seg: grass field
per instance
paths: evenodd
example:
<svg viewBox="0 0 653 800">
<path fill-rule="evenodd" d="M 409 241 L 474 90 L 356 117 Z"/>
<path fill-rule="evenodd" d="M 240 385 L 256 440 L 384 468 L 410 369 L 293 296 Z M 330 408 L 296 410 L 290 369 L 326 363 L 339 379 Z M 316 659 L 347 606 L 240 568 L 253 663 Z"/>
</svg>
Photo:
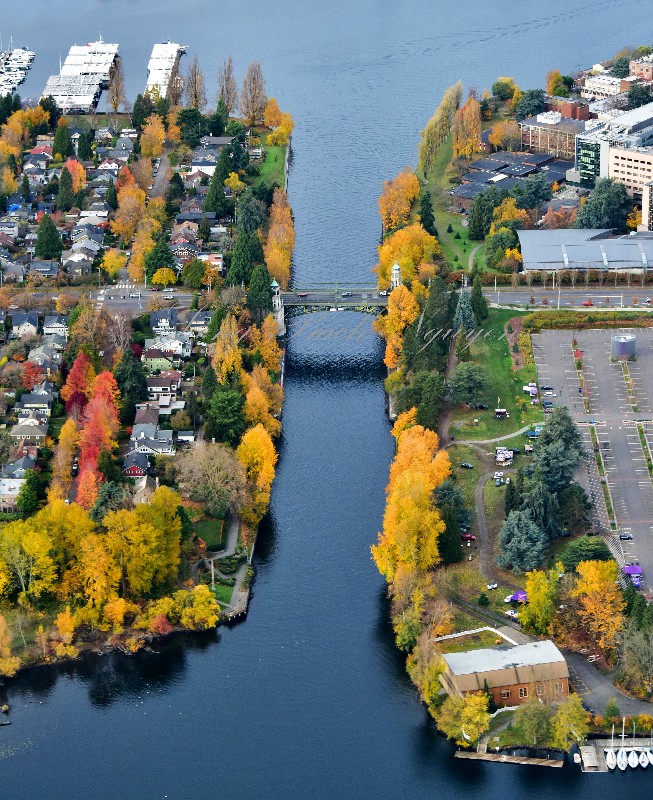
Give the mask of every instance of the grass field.
<svg viewBox="0 0 653 800">
<path fill-rule="evenodd" d="M 224 520 L 203 518 L 193 522 L 195 535 L 201 537 L 205 542 L 209 551 L 217 551 L 223 548 L 224 544 L 223 540 Z"/>
<path fill-rule="evenodd" d="M 233 592 L 233 587 L 226 586 L 221 584 L 216 584 L 213 590 L 212 590 L 218 602 L 222 604 L 230 604 Z"/>
<path fill-rule="evenodd" d="M 489 410 L 479 410 L 457 407 L 453 409 L 451 431 L 457 439 L 480 440 L 495 438 L 509 434 L 527 425 L 542 421 L 542 412 L 535 406 L 531 406 L 521 388 L 537 377 L 535 365 L 527 366 L 514 372 L 503 329 L 507 321 L 519 313 L 511 310 L 491 309 L 489 320 L 482 327 L 483 334 L 477 338 L 472 346 L 472 360 L 485 368 L 489 386 L 483 398 L 478 398 L 489 406 Z M 495 419 L 494 410 L 499 399 L 501 408 L 505 408 L 509 414 L 509 419 Z M 478 424 L 474 425 L 474 419 L 478 419 Z"/>
<path fill-rule="evenodd" d="M 283 188 L 284 184 L 286 147 L 263 145 L 265 157 L 263 162 L 260 166 L 260 174 L 254 183 L 265 183 L 269 185 L 277 184 Z"/>
</svg>

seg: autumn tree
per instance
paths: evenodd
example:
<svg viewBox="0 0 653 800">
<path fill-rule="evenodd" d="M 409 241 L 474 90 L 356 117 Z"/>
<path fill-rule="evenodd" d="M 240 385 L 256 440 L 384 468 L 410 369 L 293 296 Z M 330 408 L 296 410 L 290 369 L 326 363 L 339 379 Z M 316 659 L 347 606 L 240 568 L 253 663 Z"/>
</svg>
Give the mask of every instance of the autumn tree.
<svg viewBox="0 0 653 800">
<path fill-rule="evenodd" d="M 127 258 L 119 249 L 111 248 L 106 250 L 102 259 L 101 267 L 107 274 L 112 279 L 119 271 L 125 267 Z"/>
<path fill-rule="evenodd" d="M 184 87 L 188 106 L 195 109 L 203 110 L 206 104 L 205 80 L 199 65 L 197 54 L 194 54 L 193 60 L 190 65 L 185 80 Z"/>
<path fill-rule="evenodd" d="M 238 93 L 236 81 L 234 76 L 232 56 L 229 54 L 223 63 L 218 74 L 218 99 L 222 99 L 228 117 L 232 115 L 238 106 Z"/>
<path fill-rule="evenodd" d="M 554 747 L 567 751 L 571 748 L 572 744 L 581 745 L 589 733 L 588 715 L 578 694 L 573 694 L 565 702 L 559 705 L 553 719 L 553 741 Z"/>
<path fill-rule="evenodd" d="M 88 511 L 92 509 L 97 499 L 99 490 L 98 485 L 98 480 L 97 476 L 91 467 L 87 466 L 80 473 L 77 484 L 76 501 L 81 507 Z"/>
<path fill-rule="evenodd" d="M 252 325 L 249 331 L 249 343 L 252 354 L 256 359 L 260 358 L 266 370 L 272 373 L 279 373 L 281 365 L 282 351 L 278 343 L 279 328 L 273 315 L 269 313 L 263 321 L 260 327 Z"/>
<path fill-rule="evenodd" d="M 480 150 L 481 144 L 481 120 L 480 105 L 476 97 L 470 96 L 462 108 L 456 111 L 453 122 L 453 158 L 461 158 L 470 159 L 472 155 Z"/>
<path fill-rule="evenodd" d="M 492 128 L 488 138 L 489 143 L 497 149 L 501 149 L 511 151 L 517 149 L 521 142 L 521 132 L 518 123 L 513 120 L 504 120 L 496 123 Z"/>
<path fill-rule="evenodd" d="M 264 122 L 265 126 L 271 129 L 275 128 L 281 123 L 281 112 L 275 97 L 270 97 L 265 107 L 264 116 Z"/>
<path fill-rule="evenodd" d="M 427 233 L 418 222 L 397 230 L 385 239 L 378 249 L 379 259 L 376 269 L 378 273 L 379 287 L 386 290 L 389 286 L 392 268 L 395 262 L 399 264 L 401 271 L 402 281 L 410 285 L 416 278 L 422 277 L 427 278 L 433 275 L 433 263 L 441 254 L 441 248 L 435 237 Z"/>
<path fill-rule="evenodd" d="M 72 478 L 71 471 L 78 440 L 78 433 L 76 421 L 72 417 L 66 420 L 60 431 L 58 443 L 55 449 L 52 464 L 52 485 L 60 487 L 63 494 L 67 495 L 70 487 Z"/>
<path fill-rule="evenodd" d="M 130 173 L 132 181 L 118 191 L 118 208 L 111 226 L 112 233 L 128 244 L 135 234 L 139 224 L 145 214 L 145 192 L 137 186 Z"/>
<path fill-rule="evenodd" d="M 161 268 L 156 270 L 152 276 L 151 281 L 153 285 L 160 285 L 165 286 L 174 285 L 177 281 L 177 275 L 171 268 Z"/>
<path fill-rule="evenodd" d="M 580 603 L 579 615 L 601 649 L 609 652 L 615 649 L 618 635 L 623 627 L 623 618 L 624 602 L 622 592 L 618 585 L 619 569 L 615 561 L 582 561 L 576 568 L 579 577 L 575 586 L 571 593 Z"/>
<path fill-rule="evenodd" d="M 268 509 L 272 482 L 275 476 L 275 467 L 278 456 L 270 435 L 261 423 L 245 432 L 235 454 L 243 466 L 252 492 L 251 502 L 243 509 L 242 514 L 245 521 L 252 525 L 256 525 L 262 518 Z"/>
<path fill-rule="evenodd" d="M 488 730 L 491 718 L 488 712 L 489 699 L 487 694 L 480 693 L 470 693 L 463 697 L 447 697 L 436 713 L 436 723 L 439 729 L 449 738 L 454 739 L 457 745 L 463 747 L 469 747 L 478 741 L 481 735 Z"/>
<path fill-rule="evenodd" d="M 85 353 L 81 352 L 77 357 L 60 392 L 61 399 L 67 402 L 75 392 L 82 394 L 86 398 L 90 397 L 91 389 L 91 385 L 95 377 L 95 373 L 90 359 Z"/>
<path fill-rule="evenodd" d="M 6 620 L 4 616 L 0 615 L 0 676 L 11 677 L 17 672 L 20 666 L 20 658 L 11 654 L 12 635 Z"/>
<path fill-rule="evenodd" d="M 387 314 L 375 320 L 374 329 L 383 335 L 386 341 L 386 349 L 384 362 L 389 369 L 395 369 L 399 364 L 402 346 L 402 335 L 405 329 L 418 316 L 419 306 L 413 295 L 407 287 L 401 285 L 393 290 L 388 299 Z"/>
<path fill-rule="evenodd" d="M 117 56 L 114 62 L 112 74 L 108 90 L 108 102 L 114 114 L 117 114 L 119 107 L 127 105 L 124 74 L 121 57 Z"/>
<path fill-rule="evenodd" d="M 84 188 L 86 183 L 86 172 L 82 164 L 79 160 L 70 158 L 64 164 L 62 170 L 65 169 L 69 172 L 72 180 L 72 190 L 73 194 L 76 194 Z"/>
<path fill-rule="evenodd" d="M 144 126 L 140 139 L 140 147 L 142 155 L 148 158 L 158 158 L 162 153 L 166 135 L 165 127 L 162 118 L 157 114 L 153 114 L 147 120 Z"/>
<path fill-rule="evenodd" d="M 265 88 L 265 83 L 260 62 L 253 62 L 249 66 L 242 85 L 240 100 L 240 106 L 241 112 L 247 124 L 250 125 L 260 124 L 263 120 L 265 108 L 267 100 Z"/>
<path fill-rule="evenodd" d="M 192 500 L 203 504 L 208 513 L 216 517 L 223 517 L 228 513 L 239 513 L 251 500 L 245 469 L 230 447 L 222 444 L 211 444 L 199 441 L 194 447 L 179 454 L 175 461 L 178 483 L 181 493 Z"/>
<path fill-rule="evenodd" d="M 420 187 L 416 176 L 413 171 L 406 167 L 399 173 L 395 179 L 384 183 L 383 190 L 378 202 L 380 215 L 385 229 L 391 230 L 404 224 L 408 221 L 413 201 L 419 196 Z"/>
<path fill-rule="evenodd" d="M 294 223 L 286 192 L 278 187 L 274 192 L 272 205 L 270 209 L 270 223 L 264 251 L 266 265 L 270 275 L 275 278 L 282 288 L 287 288 L 290 280 L 291 259 L 295 241 Z"/>
<path fill-rule="evenodd" d="M 454 115 L 458 109 L 462 98 L 462 82 L 459 81 L 446 90 L 439 106 L 421 133 L 418 154 L 418 173 L 426 176 L 430 171 L 438 151 L 451 134 Z"/>
<path fill-rule="evenodd" d="M 242 355 L 239 345 L 239 339 L 238 328 L 235 317 L 231 314 L 227 314 L 223 320 L 217 337 L 215 341 L 211 364 L 215 372 L 219 384 L 225 384 L 231 376 L 240 372 L 242 365 Z"/>
<path fill-rule="evenodd" d="M 51 555 L 52 541 L 46 533 L 34 529 L 30 520 L 24 521 L 20 520 L 8 524 L 0 530 L 0 574 L 10 577 L 5 583 L 5 589 L 14 587 L 27 598 L 32 599 L 39 597 L 53 588 L 57 573 L 54 560 Z"/>
<path fill-rule="evenodd" d="M 520 611 L 520 621 L 523 627 L 537 635 L 550 635 L 550 624 L 556 609 L 556 598 L 559 579 L 564 570 L 560 563 L 556 567 L 546 572 L 544 571 L 534 570 L 526 574 L 525 590 L 527 594 L 528 601 Z"/>
</svg>

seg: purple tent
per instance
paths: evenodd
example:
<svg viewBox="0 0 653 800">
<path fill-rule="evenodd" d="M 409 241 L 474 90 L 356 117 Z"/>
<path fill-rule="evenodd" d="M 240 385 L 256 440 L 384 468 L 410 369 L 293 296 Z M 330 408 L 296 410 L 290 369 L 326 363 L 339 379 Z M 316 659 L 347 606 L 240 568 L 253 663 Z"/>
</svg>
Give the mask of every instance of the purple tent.
<svg viewBox="0 0 653 800">
<path fill-rule="evenodd" d="M 523 602 L 521 603 L 527 602 L 527 593 L 523 590 L 519 590 L 511 596 L 511 601 L 514 602 Z"/>
<path fill-rule="evenodd" d="M 637 565 L 628 565 L 623 568 L 624 574 L 629 575 L 642 575 L 643 571 L 641 567 Z"/>
</svg>

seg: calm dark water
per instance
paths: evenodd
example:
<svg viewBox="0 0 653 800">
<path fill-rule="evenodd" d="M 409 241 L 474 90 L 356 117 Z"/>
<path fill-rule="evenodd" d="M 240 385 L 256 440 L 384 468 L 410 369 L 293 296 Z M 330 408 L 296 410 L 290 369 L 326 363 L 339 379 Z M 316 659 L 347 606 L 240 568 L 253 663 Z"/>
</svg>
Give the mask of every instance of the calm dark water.
<svg viewBox="0 0 653 800">
<path fill-rule="evenodd" d="M 384 413 L 382 351 L 364 316 L 324 314 L 293 322 L 288 361 L 283 440 L 269 523 L 258 542 L 256 581 L 248 621 L 218 634 L 174 640 L 158 654 L 90 659 L 67 669 L 42 668 L 22 675 L 3 690 L 12 705 L 12 727 L 0 729 L 0 800 L 43 798 L 54 800 L 237 797 L 266 798 L 480 798 L 604 798 L 617 787 L 628 792 L 647 790 L 651 778 L 640 774 L 582 778 L 577 768 L 541 771 L 455 761 L 450 746 L 436 734 L 406 677 L 388 626 L 383 583 L 369 558 L 369 548 L 382 521 L 385 481 L 393 447 Z M 487 2 L 454 5 L 437 0 L 313 4 L 290 1 L 228 4 L 145 0 L 39 0 L 29 5 L 2 3 L 1 32 L 38 52 L 24 95 L 36 95 L 71 43 L 102 37 L 120 42 L 130 96 L 143 88 L 151 43 L 171 36 L 197 50 L 213 93 L 215 71 L 230 49 L 240 76 L 253 58 L 262 60 L 269 90 L 298 119 L 290 187 L 297 225 L 296 272 L 298 281 L 368 280 L 378 233 L 376 199 L 381 182 L 414 157 L 418 132 L 444 87 L 459 77 L 481 88 L 499 74 L 513 74 L 522 85 L 539 85 L 552 65 L 567 70 L 601 59 L 623 45 L 653 39 L 648 2 Z"/>
</svg>

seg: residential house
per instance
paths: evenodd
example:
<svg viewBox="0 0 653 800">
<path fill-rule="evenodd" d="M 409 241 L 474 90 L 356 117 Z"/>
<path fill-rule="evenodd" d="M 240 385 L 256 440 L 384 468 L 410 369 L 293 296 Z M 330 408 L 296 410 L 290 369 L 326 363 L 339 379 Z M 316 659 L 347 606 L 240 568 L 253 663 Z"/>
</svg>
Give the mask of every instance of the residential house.
<svg viewBox="0 0 653 800">
<path fill-rule="evenodd" d="M 149 463 L 147 454 L 139 451 L 135 451 L 128 454 L 125 458 L 123 462 L 122 470 L 125 475 L 132 478 L 139 478 L 148 475 Z"/>
<path fill-rule="evenodd" d="M 26 336 L 35 336 L 38 331 L 38 313 L 35 311 L 14 311 L 12 314 L 12 319 L 11 338 L 22 338 Z"/>
<path fill-rule="evenodd" d="M 65 339 L 68 337 L 68 329 L 67 318 L 59 313 L 54 315 L 46 315 L 43 324 L 43 332 L 44 336 L 57 334 Z"/>
<path fill-rule="evenodd" d="M 134 422 L 134 425 L 141 424 L 152 424 L 157 425 L 159 416 L 159 412 L 158 405 L 150 404 L 149 402 L 144 404 L 138 404 L 136 407 L 136 414 Z"/>
<path fill-rule="evenodd" d="M 134 505 L 138 505 L 150 502 L 152 495 L 156 490 L 158 486 L 158 479 L 151 476 L 142 476 L 135 479 L 133 501 Z"/>
<path fill-rule="evenodd" d="M 171 357 L 175 360 L 189 358 L 192 352 L 193 338 L 191 334 L 181 331 L 172 331 L 169 333 L 157 335 L 156 339 L 145 339 L 145 345 L 146 351 L 152 348 L 161 350 L 166 356 Z"/>
<path fill-rule="evenodd" d="M 182 375 L 179 371 L 171 370 L 167 370 L 156 376 L 151 376 L 147 378 L 147 384 L 149 397 L 153 400 L 162 397 L 176 395 L 179 391 L 181 384 Z"/>
<path fill-rule="evenodd" d="M 546 640 L 501 649 L 480 649 L 442 655 L 445 667 L 440 677 L 441 683 L 450 696 L 464 697 L 470 693 L 489 691 L 495 707 L 520 705 L 533 700 L 561 701 L 567 698 L 569 693 L 569 672 L 565 659 L 552 641 Z"/>
<path fill-rule="evenodd" d="M 150 312 L 150 326 L 155 334 L 160 334 L 176 330 L 178 321 L 178 314 L 177 309 L 172 308 L 168 308 L 157 311 Z"/>
<path fill-rule="evenodd" d="M 134 143 L 129 137 L 121 136 L 117 141 L 115 147 L 110 153 L 110 158 L 126 163 L 133 154 L 134 150 Z"/>
<path fill-rule="evenodd" d="M 16 501 L 21 488 L 25 482 L 25 478 L 10 478 L 0 477 L 0 512 L 7 513 L 16 513 L 18 509 Z"/>
<path fill-rule="evenodd" d="M 51 394 L 44 392 L 32 392 L 28 393 L 24 393 L 21 398 L 20 402 L 15 405 L 27 409 L 37 411 L 41 411 L 49 416 L 54 400 L 53 396 Z"/>
<path fill-rule="evenodd" d="M 37 384 L 32 390 L 32 394 L 39 395 L 50 395 L 54 399 L 58 398 L 58 393 L 55 389 L 54 385 L 50 380 L 44 379 L 41 383 Z"/>
<path fill-rule="evenodd" d="M 33 260 L 29 266 L 29 270 L 30 274 L 35 273 L 45 278 L 49 278 L 56 277 L 59 273 L 59 262 L 52 260 Z"/>
<path fill-rule="evenodd" d="M 174 366 L 172 355 L 167 354 L 159 348 L 151 347 L 143 352 L 141 359 L 147 372 L 154 372 L 172 369 Z"/>
<path fill-rule="evenodd" d="M 177 262 L 182 265 L 188 261 L 198 256 L 201 251 L 199 246 L 191 242 L 182 241 L 170 244 L 170 249 Z"/>
<path fill-rule="evenodd" d="M 10 436 L 15 443 L 23 443 L 40 446 L 44 445 L 47 434 L 47 425 L 40 422 L 36 415 L 14 425 L 10 432 Z"/>
<path fill-rule="evenodd" d="M 97 167 L 98 171 L 108 172 L 113 173 L 117 176 L 118 172 L 119 172 L 123 165 L 122 161 L 114 157 L 110 157 L 102 161 Z"/>
<path fill-rule="evenodd" d="M 209 311 L 197 311 L 191 313 L 188 324 L 188 330 L 197 336 L 202 336 L 206 335 L 213 314 Z"/>
<path fill-rule="evenodd" d="M 224 274 L 224 259 L 222 253 L 202 253 L 197 256 L 199 260 L 205 263 L 209 267 L 222 275 Z"/>
<path fill-rule="evenodd" d="M 218 152 L 232 144 L 235 137 L 215 137 L 207 135 L 200 138 L 200 145 L 204 148 L 210 148 L 214 149 Z"/>
<path fill-rule="evenodd" d="M 177 434 L 177 442 L 180 444 L 192 444 L 195 440 L 195 432 L 191 430 L 192 431 L 179 431 Z"/>
<path fill-rule="evenodd" d="M 138 438 L 130 437 L 129 448 L 127 455 L 137 452 L 147 455 L 174 455 L 176 451 L 173 441 L 173 434 L 172 430 L 157 430 L 154 437 L 146 437 L 143 432 Z"/>
<path fill-rule="evenodd" d="M 90 254 L 88 250 L 80 248 L 76 250 L 67 250 L 62 253 L 62 266 L 69 274 L 81 276 L 90 274 L 92 267 L 94 256 Z"/>
<path fill-rule="evenodd" d="M 29 456 L 22 456 L 14 461 L 4 465 L 0 470 L 0 476 L 4 478 L 23 479 L 28 470 L 33 470 L 36 463 L 36 458 Z"/>
<path fill-rule="evenodd" d="M 46 344 L 43 344 L 30 350 L 27 360 L 32 363 L 36 364 L 44 369 L 49 378 L 53 376 L 59 371 L 62 359 L 62 354 L 61 350 Z"/>
</svg>

